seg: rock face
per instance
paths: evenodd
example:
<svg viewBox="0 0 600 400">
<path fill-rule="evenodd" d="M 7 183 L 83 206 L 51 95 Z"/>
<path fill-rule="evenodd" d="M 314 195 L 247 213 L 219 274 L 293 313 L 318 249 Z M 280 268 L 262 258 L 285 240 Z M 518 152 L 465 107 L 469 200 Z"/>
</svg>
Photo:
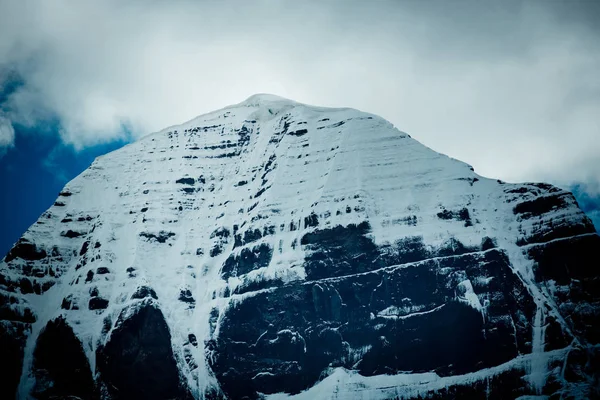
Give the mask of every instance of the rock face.
<svg viewBox="0 0 600 400">
<path fill-rule="evenodd" d="M 510 184 L 477 176 L 470 166 L 430 150 L 377 116 L 353 110 L 312 107 L 268 95 L 256 95 L 244 102 L 151 135 L 100 158 L 65 187 L 52 207 L 28 230 L 0 264 L 0 392 L 1 398 L 160 399 L 188 398 L 279 399 L 515 398 L 532 395 L 566 399 L 599 397 L 600 339 L 600 238 L 570 193 L 546 184 Z"/>
</svg>

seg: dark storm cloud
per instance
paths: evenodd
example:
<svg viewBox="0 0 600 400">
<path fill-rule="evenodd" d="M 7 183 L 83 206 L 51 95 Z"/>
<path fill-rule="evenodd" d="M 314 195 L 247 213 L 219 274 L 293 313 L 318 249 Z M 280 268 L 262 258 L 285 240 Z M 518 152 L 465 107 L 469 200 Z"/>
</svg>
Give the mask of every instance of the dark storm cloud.
<svg viewBox="0 0 600 400">
<path fill-rule="evenodd" d="M 25 82 L 2 105 L 3 119 L 18 124 L 35 125 L 49 118 L 59 118 L 63 142 L 79 148 L 121 137 L 131 131 L 138 136 L 239 101 L 257 92 L 270 92 L 306 103 L 334 106 L 348 106 L 379 114 L 427 145 L 471 164 L 482 174 L 510 180 L 548 180 L 558 183 L 584 182 L 590 190 L 600 191 L 600 27 L 600 1 L 335 1 L 175 2 L 59 1 L 26 0 L 0 2 L 0 60 L 5 68 L 16 72 Z"/>
</svg>

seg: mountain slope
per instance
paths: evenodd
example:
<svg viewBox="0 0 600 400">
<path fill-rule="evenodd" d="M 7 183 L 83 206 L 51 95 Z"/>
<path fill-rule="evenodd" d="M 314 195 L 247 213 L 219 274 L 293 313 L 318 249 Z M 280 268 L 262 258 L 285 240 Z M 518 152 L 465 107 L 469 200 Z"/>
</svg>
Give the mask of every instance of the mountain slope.
<svg viewBox="0 0 600 400">
<path fill-rule="evenodd" d="M 312 107 L 269 95 L 254 95 L 248 100 L 145 137 L 99 159 L 64 188 L 57 200 L 22 237 L 0 265 L 0 354 L 10 374 L 1 376 L 0 384 L 9 396 L 45 398 L 70 395 L 85 398 L 320 398 L 407 398 L 445 396 L 512 398 L 528 395 L 567 395 L 584 398 L 597 389 L 600 295 L 597 251 L 600 238 L 570 193 L 546 184 L 508 184 L 476 175 L 468 165 L 430 150 L 377 116 L 355 110 Z"/>
</svg>

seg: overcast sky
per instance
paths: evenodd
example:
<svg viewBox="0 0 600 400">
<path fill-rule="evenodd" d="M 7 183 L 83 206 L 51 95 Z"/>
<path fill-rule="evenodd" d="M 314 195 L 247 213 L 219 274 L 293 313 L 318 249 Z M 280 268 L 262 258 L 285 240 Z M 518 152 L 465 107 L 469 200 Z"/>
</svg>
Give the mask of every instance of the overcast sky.
<svg viewBox="0 0 600 400">
<path fill-rule="evenodd" d="M 77 150 L 129 136 L 137 137 L 248 98 L 253 93 L 267 92 L 314 105 L 352 107 L 380 115 L 427 146 L 473 165 L 479 174 L 509 181 L 548 181 L 559 184 L 582 184 L 590 194 L 600 194 L 600 1 L 555 0 L 541 1 L 350 1 L 130 1 L 0 0 L 0 86 L 15 85 L 0 102 L 0 156 L 14 146 L 15 126 L 34 127 L 57 121 L 61 140 Z M 45 135 L 44 130 L 29 129 L 27 134 Z"/>
</svg>

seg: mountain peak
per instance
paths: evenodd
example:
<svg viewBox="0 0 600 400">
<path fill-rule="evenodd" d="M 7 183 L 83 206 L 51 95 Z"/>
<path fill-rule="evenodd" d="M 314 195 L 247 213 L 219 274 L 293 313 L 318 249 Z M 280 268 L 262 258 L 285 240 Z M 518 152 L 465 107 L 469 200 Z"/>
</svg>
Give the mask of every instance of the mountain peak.
<svg viewBox="0 0 600 400">
<path fill-rule="evenodd" d="M 592 399 L 599 377 L 591 367 L 600 361 L 600 298 L 597 254 L 600 238 L 570 192 L 545 184 L 510 184 L 478 176 L 468 165 L 427 148 L 380 117 L 353 109 L 310 106 L 270 94 L 256 94 L 241 102 L 156 133 L 99 158 L 62 190 L 53 205 L 31 226 L 0 264 L 0 360 L 9 374 L 0 374 L 0 398 L 140 398 L 155 400 L 168 398 L 291 399 L 488 398 L 511 398 L 544 395 Z"/>
<path fill-rule="evenodd" d="M 267 103 L 272 103 L 276 102 L 279 103 L 283 102 L 290 103 L 296 103 L 295 101 L 275 95 L 266 93 L 258 93 L 249 97 L 244 101 L 240 104 L 253 105 L 259 105 Z"/>
</svg>

